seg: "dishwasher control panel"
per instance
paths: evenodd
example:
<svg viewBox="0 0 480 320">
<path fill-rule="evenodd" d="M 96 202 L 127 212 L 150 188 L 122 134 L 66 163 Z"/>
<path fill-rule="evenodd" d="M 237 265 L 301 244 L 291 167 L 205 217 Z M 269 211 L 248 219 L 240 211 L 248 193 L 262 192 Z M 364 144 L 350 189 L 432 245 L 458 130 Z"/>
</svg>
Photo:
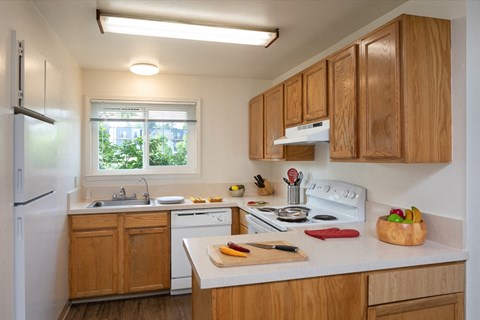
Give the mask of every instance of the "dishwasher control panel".
<svg viewBox="0 0 480 320">
<path fill-rule="evenodd" d="M 204 226 L 219 225 L 231 225 L 232 221 L 232 216 L 230 208 L 210 208 L 208 209 L 197 209 L 179 210 L 175 210 L 171 211 L 171 228 L 186 227 Z"/>
</svg>

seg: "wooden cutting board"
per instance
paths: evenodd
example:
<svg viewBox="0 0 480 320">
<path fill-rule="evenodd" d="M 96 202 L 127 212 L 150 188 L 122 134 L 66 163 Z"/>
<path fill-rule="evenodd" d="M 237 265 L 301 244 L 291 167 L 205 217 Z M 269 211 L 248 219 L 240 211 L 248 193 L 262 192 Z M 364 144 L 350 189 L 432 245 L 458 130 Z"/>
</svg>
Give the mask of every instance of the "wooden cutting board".
<svg viewBox="0 0 480 320">
<path fill-rule="evenodd" d="M 219 251 L 219 247 L 226 244 L 219 245 L 212 245 L 208 247 L 208 254 L 211 261 L 218 267 L 232 267 L 264 264 L 281 263 L 301 261 L 305 261 L 309 258 L 301 248 L 298 252 L 290 252 L 273 249 L 265 249 L 259 248 L 245 244 L 238 244 L 241 246 L 250 249 L 250 252 L 247 257 L 236 257 L 223 254 Z M 265 241 L 259 243 L 271 245 L 286 245 L 293 246 L 295 245 L 285 241 Z"/>
</svg>

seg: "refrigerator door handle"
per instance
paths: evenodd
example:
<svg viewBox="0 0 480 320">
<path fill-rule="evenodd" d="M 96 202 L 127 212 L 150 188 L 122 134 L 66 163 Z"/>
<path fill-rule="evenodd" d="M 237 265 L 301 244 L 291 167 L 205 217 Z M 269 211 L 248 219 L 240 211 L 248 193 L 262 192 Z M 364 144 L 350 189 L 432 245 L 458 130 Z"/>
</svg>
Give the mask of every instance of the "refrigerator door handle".
<svg viewBox="0 0 480 320">
<path fill-rule="evenodd" d="M 17 217 L 16 226 L 16 238 L 18 243 L 23 243 L 24 239 L 24 233 L 23 218 L 21 217 Z"/>
</svg>

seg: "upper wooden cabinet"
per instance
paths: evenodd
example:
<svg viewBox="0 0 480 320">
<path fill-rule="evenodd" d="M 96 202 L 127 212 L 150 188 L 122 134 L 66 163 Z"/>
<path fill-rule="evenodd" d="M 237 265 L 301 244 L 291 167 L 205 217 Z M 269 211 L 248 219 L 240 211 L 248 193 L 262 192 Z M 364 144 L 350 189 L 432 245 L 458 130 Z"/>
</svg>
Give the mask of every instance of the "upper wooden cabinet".
<svg viewBox="0 0 480 320">
<path fill-rule="evenodd" d="M 250 100 L 249 107 L 249 158 L 253 160 L 258 160 L 264 158 L 264 139 L 263 135 L 264 127 L 264 99 L 263 94 Z"/>
<path fill-rule="evenodd" d="M 355 159 L 358 155 L 358 83 L 358 45 L 355 44 L 342 51 L 339 52 L 328 58 L 328 78 L 330 117 L 330 157 L 333 159 Z"/>
<path fill-rule="evenodd" d="M 284 147 L 281 145 L 274 145 L 273 141 L 284 136 L 283 102 L 283 86 L 281 83 L 264 93 L 264 115 L 265 119 L 264 136 L 264 159 L 284 159 Z"/>
<path fill-rule="evenodd" d="M 307 123 L 317 121 L 328 116 L 327 97 L 327 65 L 326 60 L 323 60 L 306 69 L 303 73 L 304 82 L 303 93 L 304 101 L 303 105 L 304 117 L 304 122 Z"/>
<path fill-rule="evenodd" d="M 251 160 L 284 160 L 299 161 L 314 160 L 314 146 L 289 146 L 275 145 L 274 140 L 283 137 L 285 128 L 284 123 L 284 84 L 280 84 L 259 95 L 250 100 L 249 107 L 249 156 Z"/>
<path fill-rule="evenodd" d="M 285 126 L 288 127 L 298 125 L 303 122 L 303 98 L 302 94 L 303 90 L 303 74 L 298 74 L 284 82 L 284 87 L 285 99 L 284 97 Z"/>
<path fill-rule="evenodd" d="M 284 104 L 285 122 L 286 127 L 296 126 L 303 123 L 310 123 L 328 117 L 327 92 L 327 64 L 325 59 L 308 68 L 301 73 L 294 76 L 284 82 L 285 92 Z"/>
<path fill-rule="evenodd" d="M 362 38 L 359 42 L 359 66 L 357 74 L 356 44 L 328 58 L 329 70 L 329 99 L 331 126 L 330 148 L 332 160 L 378 162 L 433 163 L 451 161 L 450 37 L 450 22 L 446 20 L 406 15 L 402 15 L 396 19 Z"/>
</svg>

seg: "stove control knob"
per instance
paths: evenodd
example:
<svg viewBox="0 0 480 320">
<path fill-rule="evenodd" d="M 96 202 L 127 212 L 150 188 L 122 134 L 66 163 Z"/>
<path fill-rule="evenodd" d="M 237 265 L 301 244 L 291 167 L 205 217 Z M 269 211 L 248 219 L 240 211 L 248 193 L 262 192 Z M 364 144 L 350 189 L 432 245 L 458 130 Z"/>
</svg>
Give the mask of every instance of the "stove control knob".
<svg viewBox="0 0 480 320">
<path fill-rule="evenodd" d="M 356 193 L 352 191 L 349 191 L 347 196 L 349 197 L 347 198 L 354 199 L 356 197 Z"/>
<path fill-rule="evenodd" d="M 324 188 L 324 192 L 327 193 L 330 191 L 331 187 L 329 186 L 325 186 Z"/>
<path fill-rule="evenodd" d="M 348 196 L 350 192 L 348 190 L 344 190 L 342 193 L 343 198 L 344 197 L 347 197 Z"/>
</svg>

